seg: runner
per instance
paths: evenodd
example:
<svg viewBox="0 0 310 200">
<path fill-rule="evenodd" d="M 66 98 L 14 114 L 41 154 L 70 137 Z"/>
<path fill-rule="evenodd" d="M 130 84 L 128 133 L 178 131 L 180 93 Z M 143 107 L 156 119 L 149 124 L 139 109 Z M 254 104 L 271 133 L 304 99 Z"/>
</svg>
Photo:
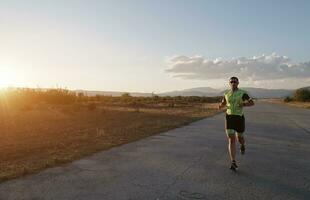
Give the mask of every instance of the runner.
<svg viewBox="0 0 310 200">
<path fill-rule="evenodd" d="M 231 77 L 229 80 L 230 88 L 231 89 L 224 93 L 224 97 L 218 107 L 220 109 L 226 106 L 225 123 L 225 128 L 228 140 L 228 149 L 230 157 L 231 163 L 230 169 L 235 171 L 238 167 L 236 163 L 236 133 L 240 146 L 240 151 L 242 155 L 245 153 L 245 141 L 244 137 L 245 125 L 245 120 L 243 110 L 243 106 L 253 106 L 254 104 L 253 100 L 249 96 L 246 91 L 238 88 L 239 81 L 237 77 Z"/>
</svg>

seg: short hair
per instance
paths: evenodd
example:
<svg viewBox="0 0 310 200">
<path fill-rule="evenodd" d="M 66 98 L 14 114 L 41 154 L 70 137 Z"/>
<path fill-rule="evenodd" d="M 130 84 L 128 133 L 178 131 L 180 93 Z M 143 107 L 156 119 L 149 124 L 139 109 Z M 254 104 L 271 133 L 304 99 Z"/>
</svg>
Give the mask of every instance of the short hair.
<svg viewBox="0 0 310 200">
<path fill-rule="evenodd" d="M 239 81 L 237 77 L 234 76 L 232 77 L 228 80 L 232 80 L 233 79 L 238 81 L 239 83 Z"/>
</svg>

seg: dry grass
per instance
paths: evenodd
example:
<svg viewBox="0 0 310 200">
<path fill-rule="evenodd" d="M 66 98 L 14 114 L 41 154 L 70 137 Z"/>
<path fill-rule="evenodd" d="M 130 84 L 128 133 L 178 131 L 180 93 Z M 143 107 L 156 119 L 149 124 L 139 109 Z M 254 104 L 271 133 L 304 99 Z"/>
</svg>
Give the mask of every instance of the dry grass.
<svg viewBox="0 0 310 200">
<path fill-rule="evenodd" d="M 310 109 L 310 102 L 302 102 L 296 101 L 284 102 L 283 99 L 265 99 L 263 100 L 259 100 L 261 101 L 265 101 L 273 103 L 283 104 L 285 105 L 297 107 L 303 108 Z"/>
<path fill-rule="evenodd" d="M 182 107 L 182 106 L 171 108 L 166 107 L 150 108 L 143 108 L 112 106 L 91 106 L 84 104 L 62 105 L 57 105 L 39 104 L 21 109 L 16 109 L 5 106 L 0 109 L 0 168 L 1 166 L 0 177 L 1 181 L 36 172 L 48 167 L 64 164 L 102 150 L 133 141 L 171 129 L 172 129 L 220 112 L 216 108 L 217 103 L 197 103 L 192 105 Z"/>
</svg>

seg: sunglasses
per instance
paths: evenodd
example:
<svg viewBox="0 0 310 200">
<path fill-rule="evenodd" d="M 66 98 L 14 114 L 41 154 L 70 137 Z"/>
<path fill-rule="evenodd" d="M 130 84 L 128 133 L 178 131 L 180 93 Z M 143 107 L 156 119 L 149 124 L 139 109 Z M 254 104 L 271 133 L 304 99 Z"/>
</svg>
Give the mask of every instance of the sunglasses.
<svg viewBox="0 0 310 200">
<path fill-rule="evenodd" d="M 231 81 L 229 82 L 231 83 L 238 83 L 238 81 L 233 80 Z"/>
</svg>

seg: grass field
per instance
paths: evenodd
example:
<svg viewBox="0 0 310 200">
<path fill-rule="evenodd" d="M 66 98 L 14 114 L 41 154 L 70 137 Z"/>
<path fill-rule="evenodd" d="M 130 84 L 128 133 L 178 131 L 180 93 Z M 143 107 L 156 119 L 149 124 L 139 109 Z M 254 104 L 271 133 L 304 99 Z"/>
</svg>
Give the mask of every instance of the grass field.
<svg viewBox="0 0 310 200">
<path fill-rule="evenodd" d="M 188 103 L 184 105 L 167 106 L 166 104 L 159 103 L 148 106 L 138 107 L 134 104 L 127 105 L 111 103 L 112 104 L 99 104 L 81 102 L 62 105 L 39 102 L 30 106 L 17 106 L 3 105 L 3 101 L 0 111 L 0 165 L 1 169 L 0 174 L 0 180 L 2 181 L 31 173 L 34 173 L 46 168 L 67 163 L 99 151 L 108 149 L 112 147 L 133 141 L 190 123 L 208 116 L 211 116 L 221 111 L 217 110 L 217 103 Z"/>
<path fill-rule="evenodd" d="M 283 104 L 285 105 L 297 107 L 303 108 L 310 109 L 310 102 L 304 102 L 296 101 L 284 102 L 283 99 L 265 99 L 263 100 L 259 100 L 261 101 L 265 101 L 273 103 Z"/>
</svg>

